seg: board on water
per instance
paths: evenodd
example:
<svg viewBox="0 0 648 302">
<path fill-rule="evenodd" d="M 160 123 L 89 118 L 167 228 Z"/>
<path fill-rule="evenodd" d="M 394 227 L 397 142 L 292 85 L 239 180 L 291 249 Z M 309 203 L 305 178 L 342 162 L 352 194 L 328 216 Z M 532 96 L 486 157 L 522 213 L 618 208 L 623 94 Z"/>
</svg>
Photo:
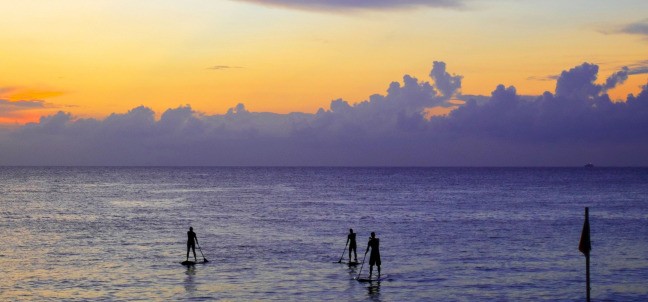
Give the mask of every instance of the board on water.
<svg viewBox="0 0 648 302">
<path fill-rule="evenodd" d="M 364 276 L 355 278 L 355 280 L 359 281 L 360 282 L 377 282 L 386 280 L 387 276 L 386 274 L 384 274 L 380 275 Z"/>
<path fill-rule="evenodd" d="M 334 263 L 338 263 L 345 264 L 351 266 L 355 266 L 361 264 L 362 264 L 362 262 L 352 261 L 349 262 L 345 261 L 339 261 L 337 262 L 332 262 Z"/>
<path fill-rule="evenodd" d="M 190 266 L 198 264 L 204 264 L 207 262 L 203 261 L 199 262 L 189 261 L 184 261 L 179 263 L 186 266 Z"/>
</svg>

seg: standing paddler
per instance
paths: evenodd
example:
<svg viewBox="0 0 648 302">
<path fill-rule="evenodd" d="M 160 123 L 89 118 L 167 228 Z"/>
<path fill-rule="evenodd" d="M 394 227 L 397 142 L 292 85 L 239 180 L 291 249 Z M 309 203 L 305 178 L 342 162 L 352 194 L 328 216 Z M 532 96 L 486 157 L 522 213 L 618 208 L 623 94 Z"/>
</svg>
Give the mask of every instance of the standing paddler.
<svg viewBox="0 0 648 302">
<path fill-rule="evenodd" d="M 356 263 L 358 262 L 357 257 L 357 250 L 356 237 L 356 233 L 353 232 L 353 229 L 350 229 L 347 238 L 347 242 L 349 245 L 349 251 L 348 249 L 349 257 L 349 262 L 351 262 L 351 254 L 353 250 L 353 252 L 355 257 L 355 261 Z"/>
<path fill-rule="evenodd" d="M 190 249 L 193 249 L 193 253 L 195 261 L 196 263 L 197 261 L 196 253 L 195 250 L 195 246 L 198 240 L 197 239 L 196 233 L 194 232 L 192 227 L 191 226 L 189 230 L 187 233 L 188 237 L 187 244 L 187 258 L 186 256 L 187 262 L 189 257 Z"/>
<path fill-rule="evenodd" d="M 369 263 L 370 267 L 369 268 L 369 273 L 370 277 L 372 275 L 373 267 L 375 264 L 377 266 L 378 274 L 379 277 L 380 275 L 380 268 L 381 264 L 379 248 L 379 238 L 376 238 L 374 232 L 371 232 L 371 236 L 369 240 L 367 248 L 365 252 L 365 257 L 371 247 L 371 251 Z"/>
</svg>

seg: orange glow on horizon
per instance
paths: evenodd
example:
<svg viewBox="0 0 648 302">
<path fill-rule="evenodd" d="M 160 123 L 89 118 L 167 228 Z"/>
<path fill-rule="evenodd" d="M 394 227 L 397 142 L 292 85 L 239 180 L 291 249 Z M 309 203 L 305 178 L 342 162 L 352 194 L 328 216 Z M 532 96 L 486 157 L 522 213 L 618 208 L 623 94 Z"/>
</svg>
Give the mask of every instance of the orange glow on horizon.
<svg viewBox="0 0 648 302">
<path fill-rule="evenodd" d="M 43 100 L 58 97 L 64 95 L 64 92 L 45 88 L 21 87 L 13 87 L 6 89 L 5 93 L 0 94 L 0 99 L 5 99 L 13 101 L 32 100 Z"/>
<path fill-rule="evenodd" d="M 15 113 L 9 116 L 0 116 L 0 124 L 11 125 L 23 125 L 29 123 L 35 123 L 39 122 L 41 117 L 45 115 L 50 115 L 48 114 L 43 114 L 36 112 L 27 112 L 23 113 Z"/>
</svg>

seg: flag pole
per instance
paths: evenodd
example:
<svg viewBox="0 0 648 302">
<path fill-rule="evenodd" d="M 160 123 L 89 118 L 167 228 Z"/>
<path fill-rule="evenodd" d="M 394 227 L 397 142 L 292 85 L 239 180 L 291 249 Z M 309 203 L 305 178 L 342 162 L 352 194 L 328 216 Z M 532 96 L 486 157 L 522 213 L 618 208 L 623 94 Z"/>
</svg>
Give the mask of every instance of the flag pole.
<svg viewBox="0 0 648 302">
<path fill-rule="evenodd" d="M 580 240 L 579 245 L 579 250 L 585 255 L 586 259 L 586 301 L 590 302 L 590 289 L 591 291 L 590 282 L 590 258 L 591 244 L 590 237 L 589 214 L 589 208 L 585 206 L 585 219 Z"/>
<path fill-rule="evenodd" d="M 587 289 L 586 300 L 588 302 L 590 302 L 590 293 L 591 289 L 590 284 L 590 257 L 588 253 L 586 256 L 586 285 Z"/>
<path fill-rule="evenodd" d="M 590 302 L 590 293 L 591 289 L 590 284 L 590 253 L 589 251 L 585 254 L 586 260 L 586 290 L 587 288 L 586 301 Z M 589 210 L 587 206 L 585 209 L 585 220 L 587 224 L 587 228 L 588 236 L 589 238 Z M 591 244 L 589 248 L 590 250 L 591 248 Z"/>
</svg>

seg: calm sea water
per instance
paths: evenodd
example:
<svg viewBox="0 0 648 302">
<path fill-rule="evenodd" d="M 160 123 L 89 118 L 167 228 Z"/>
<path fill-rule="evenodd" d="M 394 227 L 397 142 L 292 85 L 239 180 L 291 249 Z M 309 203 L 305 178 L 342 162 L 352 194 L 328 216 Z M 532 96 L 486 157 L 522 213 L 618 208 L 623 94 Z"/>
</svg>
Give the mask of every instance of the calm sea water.
<svg viewBox="0 0 648 302">
<path fill-rule="evenodd" d="M 59 300 L 172 300 L 383 301 L 584 301 L 585 291 L 585 258 L 577 249 L 584 217 L 584 207 L 589 207 L 593 249 L 591 254 L 592 296 L 595 301 L 647 301 L 648 293 L 648 169 L 578 168 L 149 168 L 4 168 L 0 169 L 0 301 Z M 361 268 L 336 263 L 342 253 L 349 227 L 357 231 L 361 258 L 370 232 L 374 231 L 381 240 L 382 272 L 388 276 L 383 282 L 361 283 L 354 280 Z M 193 225 L 208 264 L 188 268 L 178 263 L 185 259 L 186 231 Z"/>
</svg>

